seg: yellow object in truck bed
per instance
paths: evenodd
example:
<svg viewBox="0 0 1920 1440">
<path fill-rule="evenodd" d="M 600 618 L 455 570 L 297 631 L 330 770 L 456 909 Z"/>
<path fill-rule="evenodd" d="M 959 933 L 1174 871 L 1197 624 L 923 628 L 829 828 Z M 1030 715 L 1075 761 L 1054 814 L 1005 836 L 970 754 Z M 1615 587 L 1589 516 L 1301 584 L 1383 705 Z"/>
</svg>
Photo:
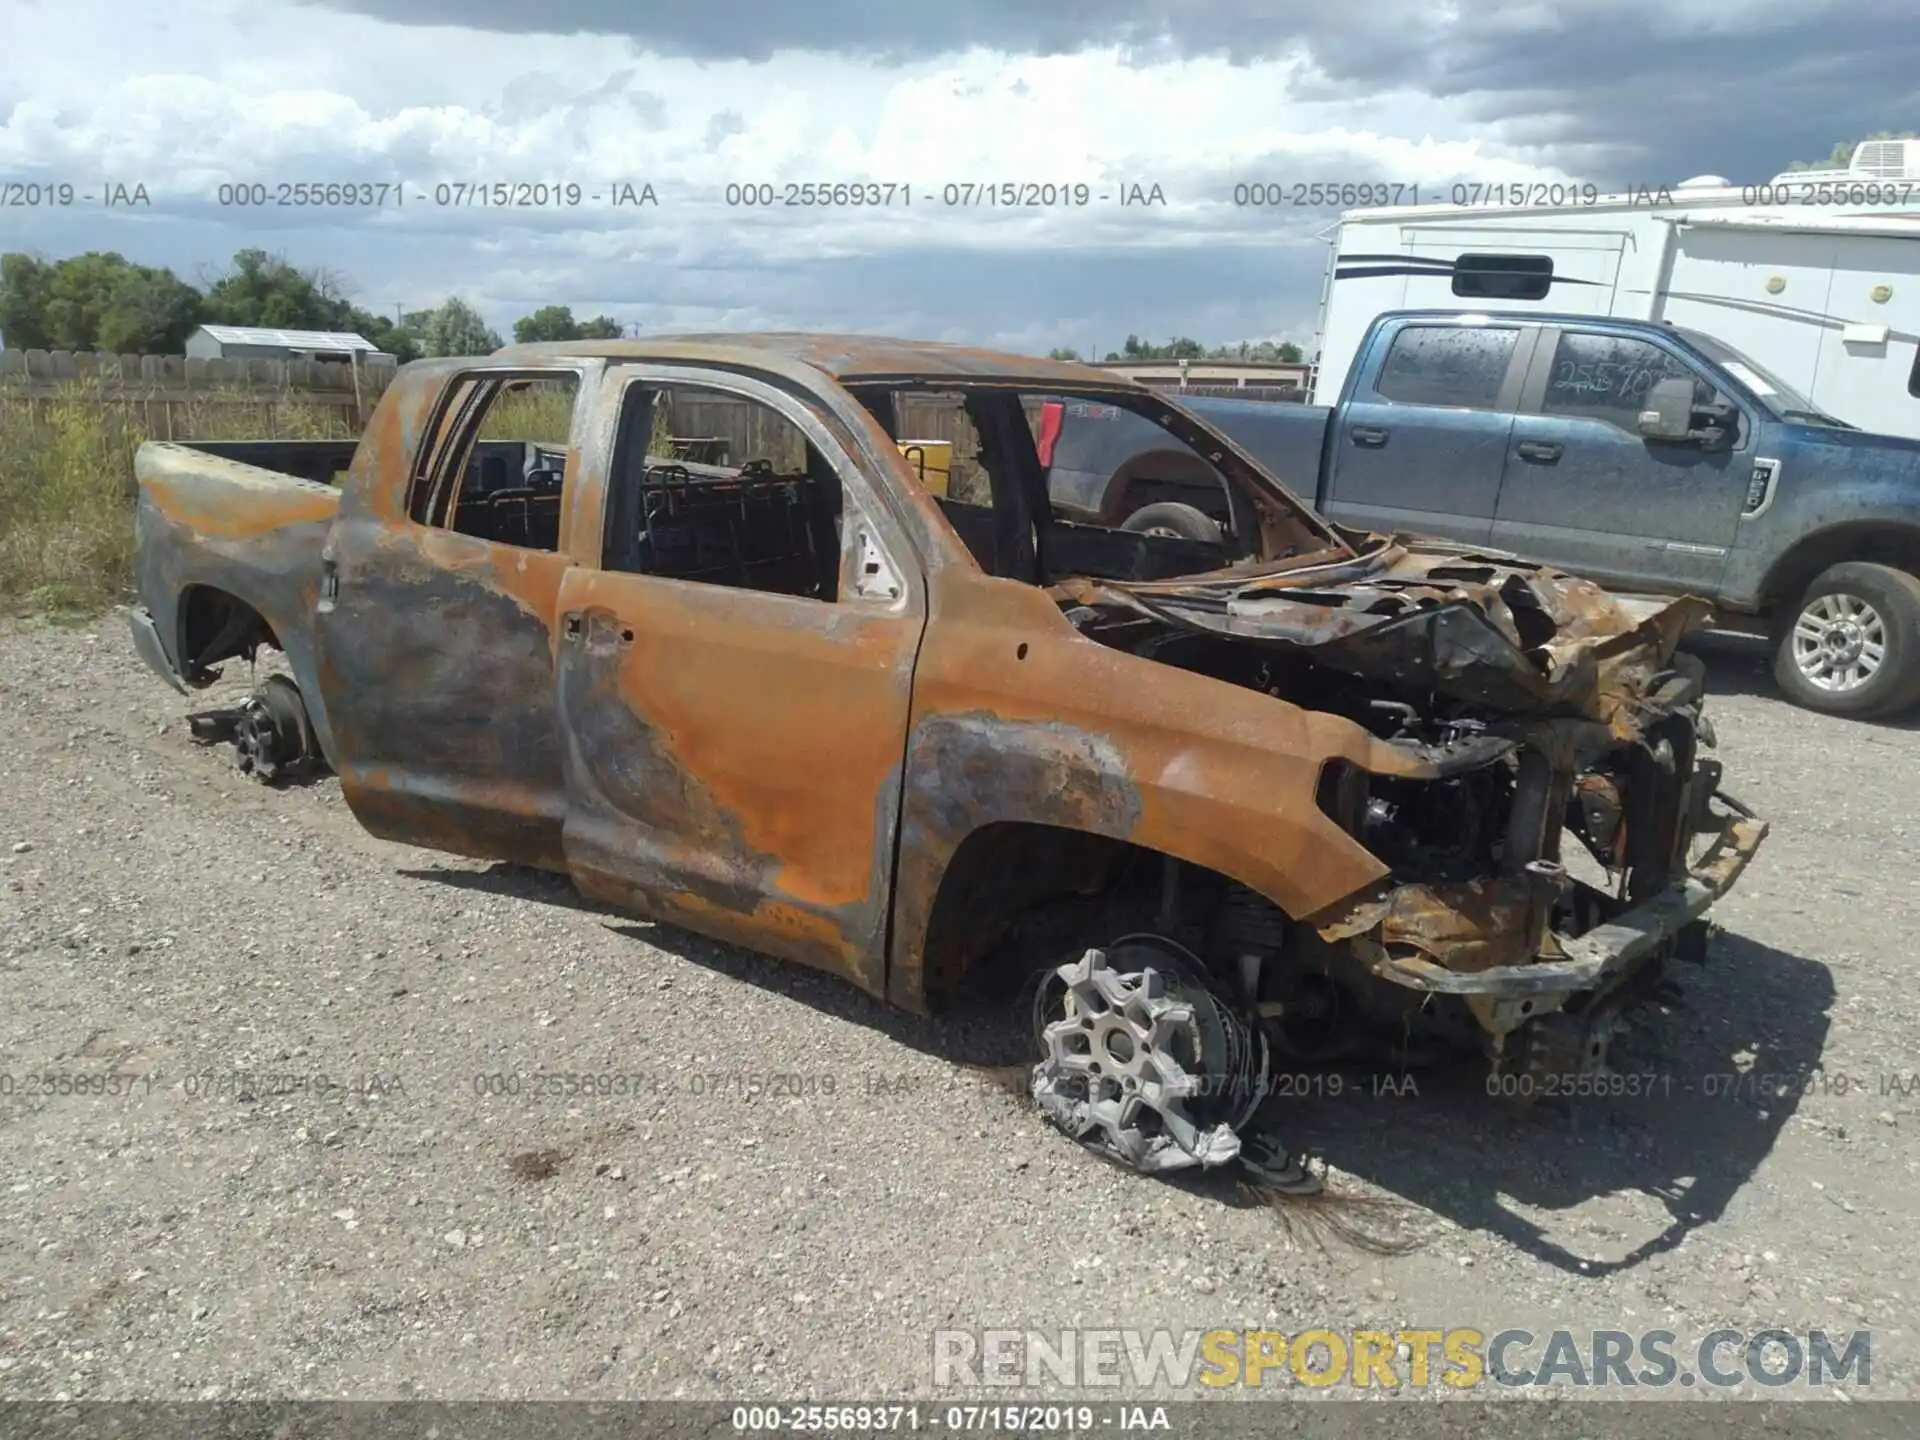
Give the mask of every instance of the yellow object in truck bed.
<svg viewBox="0 0 1920 1440">
<path fill-rule="evenodd" d="M 951 471 L 953 442 L 946 440 L 899 440 L 897 444 L 922 482 L 932 494 L 947 496 Z"/>
</svg>

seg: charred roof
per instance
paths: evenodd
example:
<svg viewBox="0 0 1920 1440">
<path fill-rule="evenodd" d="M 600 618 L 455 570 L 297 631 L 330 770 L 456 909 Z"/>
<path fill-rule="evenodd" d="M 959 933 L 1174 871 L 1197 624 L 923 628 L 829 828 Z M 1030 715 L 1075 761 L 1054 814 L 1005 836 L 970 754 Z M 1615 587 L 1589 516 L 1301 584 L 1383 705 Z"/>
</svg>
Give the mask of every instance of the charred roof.
<svg viewBox="0 0 1920 1440">
<path fill-rule="evenodd" d="M 771 357 L 809 367 L 842 382 L 858 383 L 889 379 L 976 381 L 1001 380 L 1112 388 L 1141 388 L 1109 371 L 1075 362 L 1059 361 L 937 341 L 908 340 L 868 335 L 792 332 L 710 333 L 663 334 L 638 339 L 565 341 L 506 346 L 495 353 L 502 356 L 549 357 L 571 356 L 625 361 L 700 362 L 730 366 L 761 366 Z"/>
</svg>

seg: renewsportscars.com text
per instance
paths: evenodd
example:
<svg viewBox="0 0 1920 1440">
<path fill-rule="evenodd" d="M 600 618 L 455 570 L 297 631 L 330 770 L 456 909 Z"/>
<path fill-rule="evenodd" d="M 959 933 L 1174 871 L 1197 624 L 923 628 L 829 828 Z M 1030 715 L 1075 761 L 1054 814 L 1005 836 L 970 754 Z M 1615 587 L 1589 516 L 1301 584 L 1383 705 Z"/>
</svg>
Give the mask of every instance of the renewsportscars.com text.
<svg viewBox="0 0 1920 1440">
<path fill-rule="evenodd" d="M 1120 1329 L 935 1331 L 933 1338 L 933 1377 L 935 1386 L 1093 1389 L 1124 1386 L 1217 1389 L 1228 1387 L 1345 1386 L 1361 1389 L 1522 1387 L 1629 1388 L 1693 1387 L 1871 1385 L 1871 1333 L 1713 1330 L 1688 1343 L 1668 1330 L 1527 1331 L 1453 1327 L 1387 1330 L 1311 1328 L 1293 1332 L 1255 1329 L 1170 1332 Z"/>
</svg>

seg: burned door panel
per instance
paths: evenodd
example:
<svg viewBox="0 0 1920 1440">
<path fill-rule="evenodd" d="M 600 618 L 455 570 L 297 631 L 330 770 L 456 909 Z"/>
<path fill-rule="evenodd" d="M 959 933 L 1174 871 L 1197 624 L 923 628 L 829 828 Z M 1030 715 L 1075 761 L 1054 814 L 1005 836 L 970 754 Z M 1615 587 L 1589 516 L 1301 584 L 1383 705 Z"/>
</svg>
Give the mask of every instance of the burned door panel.
<svg viewBox="0 0 1920 1440">
<path fill-rule="evenodd" d="M 551 632 L 566 556 L 525 551 L 403 523 L 397 530 L 358 516 L 340 522 L 329 545 L 329 571 L 316 621 L 321 653 L 321 687 L 336 740 L 344 796 L 359 821 L 381 838 L 559 870 L 566 868 L 560 839 L 566 799 L 553 696 Z"/>
<path fill-rule="evenodd" d="M 767 952 L 839 973 L 877 994 L 883 990 L 886 925 L 899 797 L 900 756 L 921 622 L 916 611 L 867 609 L 645 576 L 576 570 L 568 574 L 559 599 L 564 618 L 555 661 L 569 798 L 564 840 L 568 862 L 583 892 Z"/>
<path fill-rule="evenodd" d="M 592 364 L 541 367 L 476 358 L 433 368 L 433 383 L 395 409 L 401 437 L 371 432 L 322 560 L 316 616 L 321 690 L 338 749 L 343 791 L 358 820 L 377 836 L 447 851 L 564 870 L 565 789 L 553 690 L 552 637 L 559 587 L 571 560 L 550 543 L 509 543 L 489 522 L 504 502 L 559 512 L 578 485 L 544 471 L 540 496 L 499 462 L 501 452 L 528 448 L 480 438 L 493 406 L 523 380 L 566 387 L 570 395 L 525 422 L 566 427 L 585 411 L 570 399 L 597 371 Z M 570 433 L 568 471 L 577 477 L 579 445 Z M 531 541 L 531 526 L 511 538 Z"/>
<path fill-rule="evenodd" d="M 569 800 L 564 843 L 570 867 L 585 892 L 744 945 L 837 972 L 882 992 L 903 748 L 914 664 L 926 613 L 921 571 L 854 434 L 831 410 L 737 370 L 665 364 L 622 366 L 599 395 L 587 431 L 606 438 L 604 463 L 587 467 L 568 544 L 580 567 L 564 585 L 555 666 Z M 696 422 L 732 406 L 743 448 L 725 467 L 648 453 L 659 417 Z"/>
</svg>

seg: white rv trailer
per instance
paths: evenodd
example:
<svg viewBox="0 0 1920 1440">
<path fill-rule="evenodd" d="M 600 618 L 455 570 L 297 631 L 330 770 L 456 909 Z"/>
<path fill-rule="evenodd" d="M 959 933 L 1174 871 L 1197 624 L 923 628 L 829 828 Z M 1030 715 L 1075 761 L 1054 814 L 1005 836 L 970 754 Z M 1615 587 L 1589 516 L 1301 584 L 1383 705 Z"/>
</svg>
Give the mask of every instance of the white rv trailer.
<svg viewBox="0 0 1920 1440">
<path fill-rule="evenodd" d="M 1845 171 L 1788 172 L 1764 184 L 1741 186 L 1707 175 L 1670 188 L 1577 198 L 1583 203 L 1540 208 L 1440 204 L 1346 211 L 1336 229 L 1323 293 L 1314 402 L 1335 401 L 1369 323 L 1383 311 L 1405 308 L 1562 312 L 1668 322 L 1702 332 L 1746 354 L 1823 410 L 1862 429 L 1920 438 L 1920 140 L 1863 142 Z"/>
</svg>

